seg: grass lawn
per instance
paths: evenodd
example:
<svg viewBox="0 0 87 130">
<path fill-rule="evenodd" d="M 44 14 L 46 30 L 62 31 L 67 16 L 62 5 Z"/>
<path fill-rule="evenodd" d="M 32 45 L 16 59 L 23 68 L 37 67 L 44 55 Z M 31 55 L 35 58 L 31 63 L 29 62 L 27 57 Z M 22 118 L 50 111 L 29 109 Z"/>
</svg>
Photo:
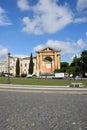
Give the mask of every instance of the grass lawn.
<svg viewBox="0 0 87 130">
<path fill-rule="evenodd" d="M 34 78 L 10 78 L 10 82 L 11 84 L 20 85 L 42 85 L 57 86 L 65 86 L 69 85 L 73 82 L 79 82 L 83 83 L 83 85 L 87 86 L 87 80 L 81 80 L 77 81 L 79 80 L 74 81 L 72 80 L 58 79 L 40 79 L 36 78 L 38 79 Z M 8 84 L 8 78 L 2 77 L 0 77 L 0 84 Z"/>
</svg>

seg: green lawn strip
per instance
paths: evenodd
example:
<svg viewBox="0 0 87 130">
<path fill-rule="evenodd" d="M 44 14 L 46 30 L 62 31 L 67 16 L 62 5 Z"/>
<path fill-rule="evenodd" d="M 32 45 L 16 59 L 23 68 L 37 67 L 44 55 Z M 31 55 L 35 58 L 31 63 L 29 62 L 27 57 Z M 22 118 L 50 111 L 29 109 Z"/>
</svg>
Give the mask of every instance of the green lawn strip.
<svg viewBox="0 0 87 130">
<path fill-rule="evenodd" d="M 27 78 L 23 79 L 19 78 L 21 79 L 19 79 L 15 80 L 17 79 L 12 79 L 12 83 L 15 84 L 29 85 L 45 85 L 54 86 L 52 85 L 57 86 L 64 86 L 68 85 L 69 81 L 65 80 L 61 80 L 49 79 L 25 79 Z"/>
<path fill-rule="evenodd" d="M 0 78 L 0 84 L 7 84 L 8 82 L 7 78 L 1 77 Z"/>
<path fill-rule="evenodd" d="M 69 85 L 73 82 L 76 82 L 83 83 L 83 85 L 87 86 L 87 80 L 78 80 L 74 81 L 72 80 L 58 79 L 40 79 L 36 78 L 38 79 L 34 78 L 10 78 L 10 82 L 11 84 L 20 85 L 41 85 L 56 86 L 65 86 Z M 0 84 L 8 84 L 8 78 L 0 77 Z"/>
</svg>

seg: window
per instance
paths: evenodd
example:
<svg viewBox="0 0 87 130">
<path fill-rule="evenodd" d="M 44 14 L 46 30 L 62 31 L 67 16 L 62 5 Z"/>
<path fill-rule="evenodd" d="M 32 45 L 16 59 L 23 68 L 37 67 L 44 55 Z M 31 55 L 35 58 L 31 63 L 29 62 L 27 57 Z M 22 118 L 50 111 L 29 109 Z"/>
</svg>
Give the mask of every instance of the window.
<svg viewBox="0 0 87 130">
<path fill-rule="evenodd" d="M 26 62 L 25 64 L 25 68 L 27 66 Z"/>
</svg>

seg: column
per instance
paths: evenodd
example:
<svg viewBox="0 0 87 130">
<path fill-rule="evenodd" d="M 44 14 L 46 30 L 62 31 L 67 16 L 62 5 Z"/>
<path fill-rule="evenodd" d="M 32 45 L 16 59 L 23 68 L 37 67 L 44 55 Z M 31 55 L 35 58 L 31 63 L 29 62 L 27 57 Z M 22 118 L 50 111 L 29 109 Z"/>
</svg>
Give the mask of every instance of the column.
<svg viewBox="0 0 87 130">
<path fill-rule="evenodd" d="M 37 59 L 36 66 L 37 72 L 37 76 L 39 76 L 39 71 L 38 73 L 39 69 L 39 54 L 37 52 L 37 54 L 36 61 Z"/>
<path fill-rule="evenodd" d="M 57 68 L 60 69 L 60 54 L 57 54 Z"/>
<path fill-rule="evenodd" d="M 55 68 L 53 69 L 57 69 L 57 56 L 55 51 Z"/>
<path fill-rule="evenodd" d="M 42 71 L 42 54 L 40 52 L 40 71 Z"/>
</svg>

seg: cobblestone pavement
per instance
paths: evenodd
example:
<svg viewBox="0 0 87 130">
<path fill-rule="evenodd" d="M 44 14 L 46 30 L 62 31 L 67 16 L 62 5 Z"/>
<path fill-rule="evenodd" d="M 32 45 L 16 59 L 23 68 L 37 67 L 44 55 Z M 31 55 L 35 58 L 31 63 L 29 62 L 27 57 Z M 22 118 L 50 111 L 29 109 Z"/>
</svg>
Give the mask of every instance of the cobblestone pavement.
<svg viewBox="0 0 87 130">
<path fill-rule="evenodd" d="M 85 94 L 56 94 L 36 93 L 10 92 L 0 92 L 0 130 L 87 130 L 87 95 Z"/>
</svg>

